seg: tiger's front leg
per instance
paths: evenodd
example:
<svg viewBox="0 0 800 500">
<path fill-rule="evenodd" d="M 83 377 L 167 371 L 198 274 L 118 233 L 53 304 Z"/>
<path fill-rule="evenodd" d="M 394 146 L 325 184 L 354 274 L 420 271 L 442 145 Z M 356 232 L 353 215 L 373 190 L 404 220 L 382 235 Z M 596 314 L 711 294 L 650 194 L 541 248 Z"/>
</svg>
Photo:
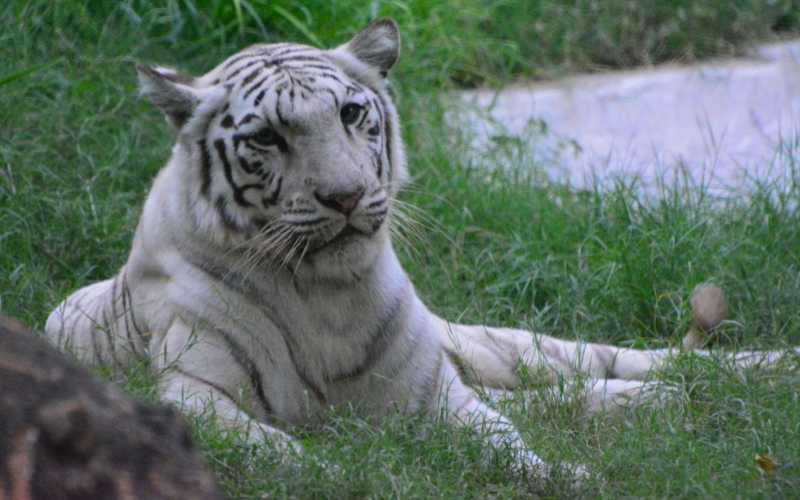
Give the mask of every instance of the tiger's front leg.
<svg viewBox="0 0 800 500">
<path fill-rule="evenodd" d="M 194 327 L 177 318 L 168 331 L 154 361 L 160 377 L 160 386 L 163 399 L 172 402 L 186 411 L 201 414 L 210 411 L 222 427 L 241 432 L 246 442 L 253 444 L 268 443 L 287 455 L 302 453 L 302 447 L 289 434 L 265 423 L 269 405 L 258 380 L 254 376 L 256 369 L 255 362 L 246 351 L 223 332 L 212 328 Z"/>
<path fill-rule="evenodd" d="M 529 473 L 539 478 L 547 478 L 552 472 L 552 467 L 527 448 L 513 424 L 505 417 L 483 403 L 471 389 L 464 385 L 452 364 L 446 358 L 440 369 L 440 385 L 442 389 L 436 410 L 446 418 L 451 424 L 471 427 L 486 440 L 487 447 L 486 452 L 491 453 L 507 449 L 512 454 L 515 472 L 522 474 Z M 572 465 L 565 467 L 579 480 L 585 477 L 587 473 L 584 467 Z"/>
</svg>

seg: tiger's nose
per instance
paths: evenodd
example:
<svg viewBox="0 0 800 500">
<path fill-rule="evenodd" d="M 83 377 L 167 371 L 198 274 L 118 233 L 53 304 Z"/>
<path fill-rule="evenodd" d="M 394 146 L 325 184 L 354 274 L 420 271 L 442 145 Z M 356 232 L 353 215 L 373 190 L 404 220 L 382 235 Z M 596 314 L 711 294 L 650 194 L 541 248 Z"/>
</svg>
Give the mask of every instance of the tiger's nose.
<svg viewBox="0 0 800 500">
<path fill-rule="evenodd" d="M 339 212 L 345 215 L 349 215 L 355 208 L 363 196 L 365 190 L 362 186 L 353 191 L 332 193 L 328 194 L 322 194 L 317 191 L 314 192 L 315 198 L 323 205 Z"/>
</svg>

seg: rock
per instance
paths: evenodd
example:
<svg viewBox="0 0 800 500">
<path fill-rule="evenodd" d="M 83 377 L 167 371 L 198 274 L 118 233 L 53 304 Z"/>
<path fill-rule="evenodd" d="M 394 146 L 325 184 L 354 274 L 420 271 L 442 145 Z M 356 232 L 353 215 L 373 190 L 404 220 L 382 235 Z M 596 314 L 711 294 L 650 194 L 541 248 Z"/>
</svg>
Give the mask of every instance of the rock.
<svg viewBox="0 0 800 500">
<path fill-rule="evenodd" d="M 223 499 L 213 475 L 192 443 L 188 426 L 176 409 L 168 406 L 154 406 L 135 401 L 110 384 L 100 382 L 87 371 L 68 359 L 16 320 L 0 315 L 0 498 L 18 499 Z"/>
</svg>

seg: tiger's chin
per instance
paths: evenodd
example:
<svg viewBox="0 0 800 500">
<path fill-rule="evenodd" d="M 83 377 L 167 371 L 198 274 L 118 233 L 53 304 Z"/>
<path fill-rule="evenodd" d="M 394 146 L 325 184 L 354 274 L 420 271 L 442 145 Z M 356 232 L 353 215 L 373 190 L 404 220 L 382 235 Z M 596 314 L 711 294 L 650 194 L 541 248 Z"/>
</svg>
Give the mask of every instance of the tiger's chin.
<svg viewBox="0 0 800 500">
<path fill-rule="evenodd" d="M 296 270 L 297 278 L 315 281 L 332 282 L 342 284 L 360 281 L 373 268 L 383 246 L 389 243 L 382 229 L 370 234 L 365 233 L 354 227 L 348 226 L 328 241 L 313 249 L 309 250 Z"/>
</svg>

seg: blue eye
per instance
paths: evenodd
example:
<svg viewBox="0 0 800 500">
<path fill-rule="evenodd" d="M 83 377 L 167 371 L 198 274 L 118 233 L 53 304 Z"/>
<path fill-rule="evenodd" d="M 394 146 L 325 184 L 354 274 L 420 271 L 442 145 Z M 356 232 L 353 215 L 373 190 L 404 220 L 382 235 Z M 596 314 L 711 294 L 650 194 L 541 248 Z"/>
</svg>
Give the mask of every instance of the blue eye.
<svg viewBox="0 0 800 500">
<path fill-rule="evenodd" d="M 350 125 L 356 122 L 361 116 L 365 108 L 361 105 L 356 103 L 349 103 L 344 105 L 341 109 L 340 113 L 340 117 L 342 122 L 345 126 Z"/>
</svg>

